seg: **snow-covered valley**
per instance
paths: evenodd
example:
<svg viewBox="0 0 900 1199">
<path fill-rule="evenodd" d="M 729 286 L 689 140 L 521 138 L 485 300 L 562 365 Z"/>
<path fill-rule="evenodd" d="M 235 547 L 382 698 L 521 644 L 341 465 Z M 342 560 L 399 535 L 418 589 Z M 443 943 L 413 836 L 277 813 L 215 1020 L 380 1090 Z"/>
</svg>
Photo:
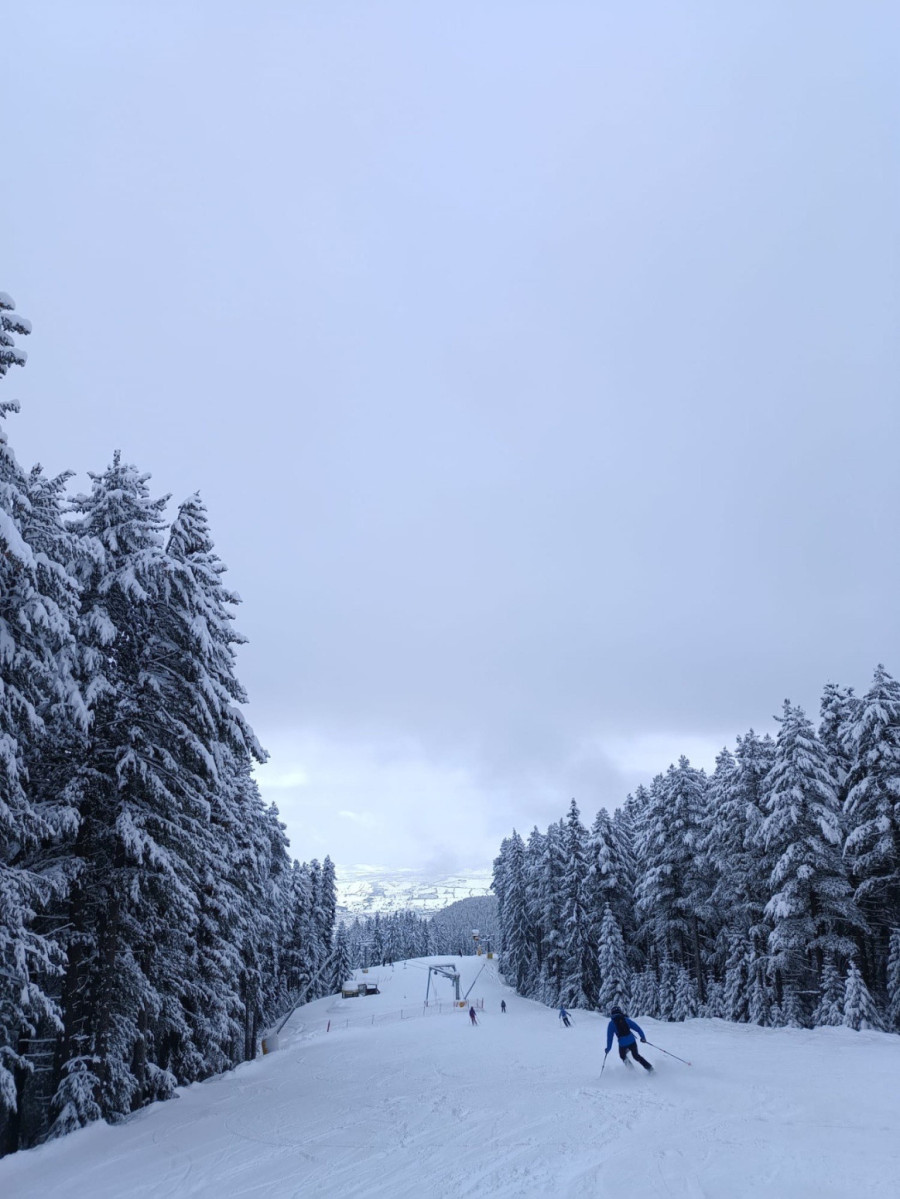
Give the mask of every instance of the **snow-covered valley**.
<svg viewBox="0 0 900 1199">
<path fill-rule="evenodd" d="M 143 1110 L 122 1126 L 96 1124 L 69 1137 L 0 1161 L 0 1195 L 109 1199 L 381 1197 L 572 1197 L 840 1199 L 896 1195 L 900 1176 L 900 1036 L 843 1029 L 768 1029 L 704 1019 L 677 1024 L 641 1021 L 649 1040 L 693 1062 L 690 1067 L 649 1048 L 655 1075 L 624 1068 L 613 1051 L 601 1078 L 606 1021 L 597 1014 L 575 1013 L 572 1029 L 562 1029 L 554 1011 L 514 995 L 499 979 L 495 962 L 471 957 L 422 959 L 357 976 L 378 983 L 381 994 L 363 998 L 323 998 L 297 1011 L 281 1035 L 280 1050 L 228 1074 L 182 1090 L 178 1099 Z M 437 979 L 438 1004 L 424 1009 L 428 962 L 455 961 L 470 999 L 484 1000 L 477 1028 L 454 1006 L 451 982 Z"/>
<path fill-rule="evenodd" d="M 405 909 L 420 914 L 433 914 L 462 899 L 489 895 L 493 873 L 491 867 L 466 869 L 452 873 L 431 872 L 408 869 L 397 869 L 368 865 L 338 865 L 336 870 L 337 908 L 339 916 L 350 918 L 357 915 L 385 914 Z"/>
</svg>

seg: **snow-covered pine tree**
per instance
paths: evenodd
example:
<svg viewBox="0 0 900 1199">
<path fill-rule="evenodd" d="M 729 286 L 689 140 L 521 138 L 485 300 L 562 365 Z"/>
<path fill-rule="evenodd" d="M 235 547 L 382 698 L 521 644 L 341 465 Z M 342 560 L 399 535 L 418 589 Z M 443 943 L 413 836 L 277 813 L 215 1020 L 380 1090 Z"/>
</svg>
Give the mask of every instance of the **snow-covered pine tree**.
<svg viewBox="0 0 900 1199">
<path fill-rule="evenodd" d="M 376 912 L 370 924 L 370 930 L 371 936 L 367 946 L 366 965 L 371 966 L 379 966 L 383 959 L 385 951 L 385 919 L 380 913 Z"/>
<path fill-rule="evenodd" d="M 782 1015 L 791 1022 L 802 1022 L 794 1012 L 784 1011 L 784 996 L 802 1006 L 800 995 L 817 989 L 825 953 L 846 958 L 855 950 L 851 934 L 864 926 L 852 896 L 840 853 L 841 832 L 834 781 L 830 775 L 828 757 L 803 710 L 785 700 L 777 742 L 775 760 L 767 780 L 769 813 L 762 828 L 766 846 L 775 861 L 771 878 L 772 895 L 766 909 L 773 923 L 770 946 L 782 996 Z"/>
<path fill-rule="evenodd" d="M 412 957 L 421 956 L 419 948 L 421 937 L 420 930 L 424 920 L 412 911 L 401 913 L 400 932 L 397 960 L 407 960 Z"/>
<path fill-rule="evenodd" d="M 5 376 L 10 366 L 15 365 L 24 366 L 27 359 L 27 352 L 16 345 L 15 335 L 28 336 L 32 330 L 31 321 L 16 313 L 14 300 L 6 292 L 0 292 L 0 378 Z"/>
<path fill-rule="evenodd" d="M 305 957 L 309 978 L 313 981 L 309 996 L 318 998 L 318 985 L 316 981 L 324 962 L 320 931 L 324 921 L 324 913 L 322 909 L 322 887 L 321 882 L 322 866 L 318 859 L 313 858 L 309 863 L 304 863 L 304 867 L 308 873 L 310 904 L 308 939 L 305 949 Z M 382 935 L 383 939 L 382 958 L 389 958 L 391 951 L 390 937 L 392 933 L 389 916 L 382 924 Z"/>
<path fill-rule="evenodd" d="M 296 1002 L 312 979 L 310 944 L 313 937 L 313 906 L 312 881 L 308 865 L 294 861 L 291 866 L 287 889 L 288 896 L 287 923 L 282 936 L 282 966 L 286 991 L 286 1002 Z M 381 922 L 380 918 L 376 929 L 379 939 L 379 961 L 380 951 Z M 369 965 L 368 959 L 361 964 Z"/>
<path fill-rule="evenodd" d="M 27 507 L 21 525 L 22 536 L 34 554 L 37 606 L 23 601 L 18 611 L 23 620 L 44 643 L 46 674 L 56 682 L 35 712 L 39 722 L 32 735 L 20 743 L 26 792 L 31 810 L 40 814 L 47 835 L 40 842 L 20 843 L 16 861 L 21 877 L 37 884 L 31 898 L 41 901 L 35 926 L 46 944 L 59 945 L 60 909 L 70 878 L 70 862 L 62 846 L 77 830 L 77 816 L 67 796 L 73 761 L 87 724 L 87 712 L 73 676 L 76 647 L 73 631 L 78 609 L 78 587 L 69 569 L 73 556 L 72 539 L 63 522 L 63 494 L 68 475 L 48 479 L 39 466 L 33 467 L 27 479 Z M 25 1084 L 5 1134 L 0 1130 L 0 1144 L 27 1146 L 34 1143 L 50 1099 L 50 1074 L 45 1068 L 17 1078 Z M 30 1027 L 31 1044 L 20 1039 L 20 1051 L 44 1068 L 52 1058 L 52 1039 L 60 1030 L 54 1017 Z M 58 973 L 30 979 L 58 1006 L 60 983 Z"/>
<path fill-rule="evenodd" d="M 243 1024 L 243 1043 L 234 1060 L 249 1060 L 255 1056 L 262 1030 L 286 1010 L 281 963 L 283 936 L 290 904 L 290 865 L 285 827 L 274 804 L 264 805 L 251 770 L 251 763 L 245 759 L 236 780 L 237 809 L 241 814 L 246 844 L 245 855 L 251 864 L 244 893 L 247 918 L 241 948 L 243 963 L 240 989 Z"/>
<path fill-rule="evenodd" d="M 771 960 L 767 950 L 758 953 L 752 941 L 747 953 L 748 992 L 747 1013 L 749 1022 L 764 1026 L 773 1024 L 773 1010 L 776 1005 L 775 991 L 772 976 Z"/>
<path fill-rule="evenodd" d="M 646 788 L 642 785 L 637 787 L 634 793 L 627 795 L 624 803 L 613 812 L 612 820 L 616 835 L 618 848 L 622 856 L 632 888 L 636 872 L 635 847 L 636 834 L 640 814 L 645 808 L 649 798 Z"/>
<path fill-rule="evenodd" d="M 600 808 L 592 825 L 587 844 L 587 873 L 586 886 L 587 904 L 591 925 L 591 940 L 596 952 L 605 905 L 609 904 L 621 930 L 630 964 L 635 967 L 640 956 L 634 944 L 635 922 L 633 884 L 633 856 L 627 841 L 628 834 L 623 823 L 614 821 L 605 808 Z M 599 983 L 599 976 L 595 969 L 587 973 L 586 986 L 589 995 L 594 994 Z"/>
<path fill-rule="evenodd" d="M 680 966 L 677 971 L 672 1010 L 670 1020 L 681 1021 L 696 1017 L 699 1003 L 695 981 L 684 966 Z"/>
<path fill-rule="evenodd" d="M 723 1016 L 730 1021 L 743 1022 L 749 1018 L 748 1005 L 749 996 L 748 977 L 748 940 L 738 929 L 733 928 L 728 931 L 723 994 L 722 1000 Z"/>
<path fill-rule="evenodd" d="M 148 671 L 156 676 L 159 699 L 171 724 L 173 754 L 177 754 L 182 775 L 193 782 L 181 803 L 180 816 L 190 833 L 180 839 L 193 876 L 195 935 L 191 941 L 165 935 L 156 960 L 182 979 L 180 988 L 167 982 L 159 987 L 165 996 L 184 992 L 180 1004 L 166 999 L 153 1032 L 177 1078 L 191 1080 L 235 1064 L 234 1046 L 241 1041 L 240 950 L 249 914 L 241 911 L 247 881 L 233 861 L 238 854 L 237 828 L 247 814 L 235 810 L 234 799 L 241 794 L 234 781 L 247 761 L 266 759 L 237 704 L 248 698 L 235 675 L 235 646 L 244 642 L 233 626 L 233 607 L 240 601 L 223 583 L 225 567 L 215 554 L 205 507 L 196 493 L 180 505 L 169 531 L 166 547 L 164 596 L 147 650 Z M 262 814 L 254 805 L 256 820 Z"/>
<path fill-rule="evenodd" d="M 880 665 L 876 668 L 871 687 L 856 707 L 851 739 L 855 752 L 847 783 L 845 811 L 849 829 L 844 848 L 844 857 L 855 885 L 855 897 L 875 938 L 875 955 L 882 966 L 874 981 L 880 989 L 883 985 L 890 931 L 900 923 L 900 756 L 900 684 Z"/>
<path fill-rule="evenodd" d="M 844 994 L 843 1024 L 855 1030 L 882 1029 L 883 1023 L 880 1014 L 863 978 L 855 959 L 851 959 L 848 968 Z"/>
<path fill-rule="evenodd" d="M 385 920 L 384 951 L 385 965 L 391 965 L 400 955 L 400 944 L 398 920 L 398 913 L 394 912 Z M 458 952 L 462 951 L 461 945 Z M 469 936 L 467 931 L 467 941 Z"/>
<path fill-rule="evenodd" d="M 549 826 L 544 842 L 544 855 L 540 877 L 539 901 L 540 905 L 540 932 L 543 949 L 540 983 L 541 1002 L 554 1007 L 559 1004 L 565 961 L 563 918 L 564 886 L 566 871 L 565 842 L 565 823 L 561 820 Z"/>
<path fill-rule="evenodd" d="M 321 964 L 326 962 L 331 958 L 336 917 L 336 900 L 335 867 L 330 857 L 326 855 L 319 869 L 314 910 L 314 932 L 319 948 L 318 957 Z M 392 961 L 401 956 L 402 940 L 402 918 L 405 914 L 399 912 L 394 944 L 389 947 L 389 957 Z M 327 979 L 323 978 L 318 986 L 316 997 L 329 993 Z"/>
<path fill-rule="evenodd" d="M 529 965 L 523 994 L 530 998 L 540 999 L 542 973 L 545 949 L 543 938 L 542 909 L 542 876 L 546 847 L 546 836 L 535 826 L 530 833 L 526 842 L 524 870 L 526 905 L 526 919 L 530 942 Z"/>
<path fill-rule="evenodd" d="M 708 904 L 711 883 L 706 863 L 700 851 L 706 832 L 707 808 L 707 780 L 703 771 L 694 769 L 683 755 L 676 766 L 670 766 L 665 776 L 657 776 L 650 789 L 650 804 L 639 819 L 637 854 L 641 869 L 637 884 L 637 905 L 648 939 L 648 950 L 659 960 L 663 949 L 673 956 L 675 964 L 687 964 L 704 995 L 703 916 Z"/>
<path fill-rule="evenodd" d="M 598 948 L 599 987 L 597 997 L 597 1005 L 600 1011 L 607 1013 L 616 1005 L 626 1009 L 629 1005 L 631 973 L 628 964 L 621 930 L 608 902 L 604 908 L 599 931 Z"/>
<path fill-rule="evenodd" d="M 801 1027 L 806 1027 L 810 1024 L 809 1013 L 809 1004 L 801 995 L 793 979 L 789 979 L 783 984 L 781 1001 L 777 1008 L 773 1008 L 773 1022 L 777 1022 L 778 1026 Z"/>
<path fill-rule="evenodd" d="M 652 965 L 648 964 L 643 970 L 632 974 L 630 1006 L 632 1011 L 636 1017 L 641 1015 L 653 1018 L 660 1016 L 659 989 L 656 973 Z"/>
<path fill-rule="evenodd" d="M 417 916 L 410 929 L 409 936 L 409 949 L 403 956 L 407 958 L 429 956 L 431 952 L 430 945 L 430 921 L 426 918 Z M 499 944 L 499 936 L 495 934 L 496 943 Z"/>
<path fill-rule="evenodd" d="M 698 1014 L 708 1018 L 724 1018 L 724 986 L 718 979 L 710 979 L 707 985 L 707 998 Z"/>
<path fill-rule="evenodd" d="M 350 954 L 353 970 L 363 965 L 362 956 L 362 949 L 364 938 L 364 924 L 357 915 L 348 927 L 347 934 Z"/>
<path fill-rule="evenodd" d="M 761 1001 L 771 974 L 768 957 L 768 944 L 772 924 L 765 911 L 770 894 L 769 882 L 774 862 L 766 849 L 764 827 L 767 810 L 767 782 L 775 757 L 775 743 L 768 734 L 761 737 L 752 730 L 737 738 L 735 754 L 737 773 L 735 799 L 744 806 L 734 814 L 743 826 L 743 855 L 733 865 L 739 876 L 734 892 L 738 905 L 738 924 L 747 930 L 749 946 L 748 955 L 748 978 L 757 977 L 756 1001 Z"/>
<path fill-rule="evenodd" d="M 417 948 L 417 956 L 430 956 L 436 951 L 432 933 L 432 925 L 430 920 L 423 920 L 420 925 L 420 939 Z"/>
<path fill-rule="evenodd" d="M 382 920 L 383 956 L 379 965 L 391 966 L 401 955 L 402 949 L 402 930 L 401 923 L 404 913 L 395 910 L 384 915 Z"/>
<path fill-rule="evenodd" d="M 664 949 L 658 971 L 658 985 L 657 989 L 659 1009 L 659 1018 L 663 1020 L 671 1020 L 675 1004 L 675 994 L 678 969 L 669 956 L 667 950 Z"/>
<path fill-rule="evenodd" d="M 588 868 L 586 847 L 588 833 L 581 822 L 579 810 L 573 797 L 566 819 L 563 836 L 564 872 L 562 882 L 562 901 L 561 916 L 563 943 L 559 1002 L 567 1008 L 589 1008 L 591 1004 L 584 987 L 591 970 L 590 918 L 587 906 L 586 884 Z"/>
<path fill-rule="evenodd" d="M 505 978 L 520 994 L 524 994 L 529 972 L 529 938 L 527 921 L 525 879 L 525 847 L 521 837 L 514 828 L 511 837 L 505 840 L 495 866 L 493 888 L 498 897 L 498 921 L 500 929 L 502 972 Z"/>
<path fill-rule="evenodd" d="M 50 702 L 40 711 L 45 735 L 32 742 L 27 771 L 30 792 L 46 811 L 55 811 L 57 834 L 72 826 L 74 814 L 66 795 L 75 747 L 89 722 L 87 708 L 74 676 L 78 657 L 75 634 L 80 602 L 80 588 L 73 572 L 78 543 L 65 525 L 65 489 L 71 473 L 66 472 L 52 478 L 45 475 L 39 464 L 29 471 L 26 483 L 28 505 L 22 523 L 23 538 L 33 551 L 39 592 L 41 599 L 35 627 L 40 626 L 49 638 L 57 684 L 51 689 Z M 55 849 L 50 856 L 57 862 Z"/>
<path fill-rule="evenodd" d="M 855 756 L 853 732 L 857 717 L 860 701 L 853 693 L 853 688 L 845 689 L 834 683 L 827 683 L 820 704 L 820 720 L 818 736 L 830 757 L 831 774 L 835 781 L 840 802 L 844 801 L 846 794 L 845 784 Z"/>
<path fill-rule="evenodd" d="M 812 1026 L 841 1026 L 844 1021 L 844 1010 L 845 988 L 840 972 L 831 955 L 826 955 L 822 975 L 820 997 L 812 1018 Z"/>
<path fill-rule="evenodd" d="M 414 931 L 417 921 L 414 913 L 410 912 L 398 912 L 395 961 L 404 960 L 412 956 L 415 939 Z"/>
<path fill-rule="evenodd" d="M 416 917 L 409 931 L 409 947 L 408 952 L 404 954 L 405 958 L 428 956 L 427 938 L 429 921 L 423 917 Z M 499 945 L 499 936 L 496 941 Z"/>
<path fill-rule="evenodd" d="M 282 1011 L 287 1005 L 281 969 L 281 947 L 287 923 L 287 896 L 278 876 L 278 862 L 287 860 L 283 845 L 260 799 L 247 765 L 237 770 L 235 760 L 231 770 L 221 772 L 208 830 L 214 846 L 213 856 L 198 861 L 198 917 L 193 943 L 185 946 L 184 976 L 173 994 L 184 1010 L 181 1022 L 176 1009 L 167 1011 L 156 1032 L 163 1040 L 157 1052 L 181 1082 L 227 1068 L 255 1053 L 255 1029 L 271 1010 Z M 178 955 L 168 954 L 169 960 L 178 962 Z"/>
<path fill-rule="evenodd" d="M 764 910 L 767 899 L 768 872 L 765 868 L 764 850 L 759 843 L 765 801 L 763 782 L 773 760 L 774 746 L 770 738 L 760 738 L 751 730 L 744 738 L 738 737 L 735 754 L 726 749 L 720 753 L 709 787 L 709 828 L 704 840 L 703 851 L 712 868 L 713 882 L 706 919 L 710 932 L 716 935 L 716 963 L 720 977 L 728 975 L 730 959 L 733 974 L 735 963 L 731 958 L 732 934 L 738 934 L 760 945 L 765 943 L 769 929 L 764 924 Z M 726 1009 L 730 1007 L 737 995 L 725 981 Z"/>
<path fill-rule="evenodd" d="M 741 859 L 743 855 L 741 820 L 735 819 L 734 800 L 738 770 L 734 754 L 725 746 L 717 756 L 714 770 L 708 781 L 708 819 L 706 831 L 700 847 L 710 879 L 709 901 L 702 914 L 710 947 L 709 967 L 714 976 L 727 977 L 730 937 L 740 924 L 738 916 Z"/>
<path fill-rule="evenodd" d="M 340 993 L 342 987 L 351 976 L 354 969 L 346 927 L 342 922 L 337 926 L 332 949 L 332 962 L 329 991 L 333 994 Z"/>
<path fill-rule="evenodd" d="M 163 698 L 165 689 L 154 658 L 165 591 L 162 518 L 163 500 L 151 500 L 146 477 L 122 462 L 118 454 L 107 471 L 94 476 L 91 494 L 77 497 L 72 507 L 79 517 L 74 526 L 84 549 L 76 567 L 82 587 L 80 626 L 82 680 L 92 719 L 73 784 L 81 824 L 74 846 L 77 875 L 68 899 L 68 965 L 63 994 L 65 1032 L 60 1061 L 96 1062 L 94 1098 L 106 1118 L 122 1117 L 139 1104 L 171 1092 L 173 1075 L 157 1069 L 147 1054 L 151 1020 L 162 1010 L 162 996 L 154 976 L 159 941 L 173 926 L 192 931 L 197 921 L 188 841 L 204 815 L 194 772 L 186 769 Z M 58 1113 L 72 1105 L 61 1097 L 55 1103 Z"/>
<path fill-rule="evenodd" d="M 634 891 L 638 943 L 645 957 L 656 968 L 659 982 L 661 982 L 662 962 L 668 951 L 667 933 L 664 923 L 660 917 L 661 899 L 667 904 L 673 898 L 670 889 L 665 885 L 666 867 L 661 857 L 657 862 L 658 845 L 665 837 L 664 775 L 656 774 L 649 787 L 639 788 L 637 794 L 628 797 L 632 817 L 634 856 L 636 864 Z M 641 800 L 640 807 L 635 802 L 639 792 Z M 664 998 L 660 992 L 660 1004 Z"/>
<path fill-rule="evenodd" d="M 493 862 L 491 887 L 497 899 L 498 905 L 498 917 L 502 926 L 502 920 L 508 876 L 508 863 L 510 854 L 511 838 L 503 837 L 498 854 Z"/>
<path fill-rule="evenodd" d="M 56 978 L 61 968 L 61 951 L 52 922 L 45 920 L 46 902 L 66 885 L 66 872 L 57 859 L 49 861 L 42 851 L 58 838 L 73 830 L 76 818 L 65 796 L 66 772 L 60 776 L 49 769 L 59 747 L 53 738 L 62 729 L 83 727 L 85 716 L 80 694 L 71 682 L 72 627 L 76 588 L 65 568 L 48 557 L 54 536 L 52 499 L 48 501 L 39 469 L 29 479 L 20 468 L 4 432 L 0 431 L 0 1154 L 24 1143 L 21 1116 L 24 1089 L 32 1076 L 31 1039 L 55 1034 L 59 1027 Z M 12 299 L 0 292 L 0 378 L 12 364 L 23 365 L 26 355 L 15 346 L 13 334 L 30 332 L 29 322 L 14 315 Z M 0 419 L 19 408 L 15 402 L 0 403 Z M 36 766 L 45 758 L 48 767 L 40 776 Z"/>
</svg>

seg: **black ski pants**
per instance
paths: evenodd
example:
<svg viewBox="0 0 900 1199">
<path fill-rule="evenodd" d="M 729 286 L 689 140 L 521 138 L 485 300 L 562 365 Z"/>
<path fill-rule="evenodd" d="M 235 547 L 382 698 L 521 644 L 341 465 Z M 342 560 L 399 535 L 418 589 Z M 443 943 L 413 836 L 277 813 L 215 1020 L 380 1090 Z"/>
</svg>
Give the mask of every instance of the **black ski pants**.
<svg viewBox="0 0 900 1199">
<path fill-rule="evenodd" d="M 636 1040 L 629 1045 L 625 1046 L 619 1045 L 619 1055 L 623 1062 L 626 1061 L 628 1053 L 647 1070 L 652 1070 L 652 1065 L 639 1054 Z"/>
</svg>

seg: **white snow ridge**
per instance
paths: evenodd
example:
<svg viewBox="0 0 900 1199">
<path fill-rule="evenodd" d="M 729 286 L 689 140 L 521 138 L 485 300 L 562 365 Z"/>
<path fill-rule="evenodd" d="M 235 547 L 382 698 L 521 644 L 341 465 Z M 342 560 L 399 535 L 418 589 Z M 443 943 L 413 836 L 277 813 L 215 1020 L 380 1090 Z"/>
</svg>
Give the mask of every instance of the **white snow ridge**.
<svg viewBox="0 0 900 1199">
<path fill-rule="evenodd" d="M 497 961 L 470 957 L 421 959 L 355 975 L 378 983 L 381 994 L 363 998 L 324 998 L 298 1010 L 282 1033 L 280 1050 L 217 1078 L 180 1090 L 178 1099 L 145 1109 L 121 1126 L 93 1125 L 61 1140 L 0 1160 L 0 1195 L 114 1199 L 378 1197 L 382 1199 L 576 1197 L 752 1199 L 884 1199 L 900 1193 L 900 1139 L 897 1128 L 900 1036 L 835 1028 L 767 1029 L 709 1019 L 668 1025 L 636 1016 L 651 1041 L 694 1063 L 689 1067 L 649 1047 L 654 1075 L 624 1068 L 613 1049 L 601 1078 L 606 1019 L 575 1011 L 572 1029 L 562 1029 L 554 1011 L 516 996 L 497 976 Z M 438 976 L 438 1002 L 424 1009 L 428 962 L 456 961 L 469 1000 L 484 1000 L 477 1028 L 452 1002 L 452 983 Z"/>
</svg>

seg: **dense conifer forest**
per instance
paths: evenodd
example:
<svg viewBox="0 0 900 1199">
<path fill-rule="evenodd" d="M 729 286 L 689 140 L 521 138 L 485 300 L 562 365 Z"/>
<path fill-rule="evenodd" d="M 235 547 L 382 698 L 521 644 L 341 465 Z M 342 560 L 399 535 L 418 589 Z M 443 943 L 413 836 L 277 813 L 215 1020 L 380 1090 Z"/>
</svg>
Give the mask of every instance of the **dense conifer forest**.
<svg viewBox="0 0 900 1199">
<path fill-rule="evenodd" d="M 497 899 L 493 896 L 472 896 L 455 902 L 429 916 L 408 910 L 358 917 L 337 928 L 334 939 L 336 957 L 339 948 L 346 975 L 355 968 L 410 958 L 444 954 L 466 956 L 481 950 L 496 950 L 499 943 L 497 923 Z M 480 933 L 477 944 L 472 935 L 476 929 Z"/>
<path fill-rule="evenodd" d="M 800 707 L 785 701 L 776 739 L 750 731 L 720 753 L 710 776 L 683 757 L 610 814 L 602 808 L 588 830 L 573 799 L 564 818 L 524 838 L 516 831 L 503 841 L 494 869 L 505 976 L 520 994 L 551 1004 L 606 1010 L 615 1002 L 645 1015 L 678 1021 L 698 1015 L 769 1025 L 833 1025 L 900 1030 L 900 686 L 880 665 L 865 696 L 829 683 L 823 694 L 818 730 Z"/>
<path fill-rule="evenodd" d="M 69 476 L 21 469 L 3 429 L 0 433 L 0 1153 L 35 1144 L 100 1118 L 113 1120 L 255 1055 L 260 1029 L 297 1000 L 327 993 L 333 982 L 334 871 L 331 862 L 292 863 L 278 812 L 263 803 L 250 769 L 266 757 L 239 708 L 246 697 L 235 673 L 235 649 L 243 641 L 232 620 L 237 597 L 226 585 L 202 500 L 193 494 L 167 518 L 167 497 L 153 497 L 147 476 L 116 454 L 83 495 L 68 496 Z M 31 329 L 0 292 L 0 379 L 26 358 L 17 340 Z M 15 401 L 0 404 L 4 419 L 18 410 Z"/>
</svg>

